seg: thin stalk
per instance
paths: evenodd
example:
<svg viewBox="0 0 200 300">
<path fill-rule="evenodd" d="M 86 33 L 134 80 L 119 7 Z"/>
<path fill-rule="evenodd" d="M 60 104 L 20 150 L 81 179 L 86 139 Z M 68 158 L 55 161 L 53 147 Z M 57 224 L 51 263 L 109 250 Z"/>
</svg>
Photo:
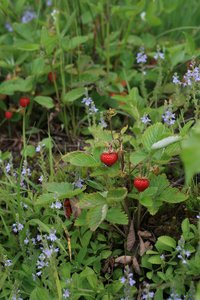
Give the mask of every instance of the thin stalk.
<svg viewBox="0 0 200 300">
<path fill-rule="evenodd" d="M 106 65 L 106 69 L 107 77 L 109 77 L 110 59 L 110 51 L 109 47 L 110 49 L 109 38 L 109 29 L 110 31 L 109 24 L 109 0 L 107 0 L 106 15 L 106 50 L 107 56 Z"/>
<path fill-rule="evenodd" d="M 141 210 L 142 206 L 140 202 L 139 201 L 138 199 L 138 205 L 137 220 L 137 230 L 139 230 L 141 221 Z"/>
<path fill-rule="evenodd" d="M 26 107 L 23 115 L 23 130 L 22 128 L 23 134 L 23 143 L 24 153 L 25 161 L 27 161 L 26 148 L 26 141 L 25 132 L 26 116 L 25 117 Z"/>
<path fill-rule="evenodd" d="M 49 160 L 50 170 L 50 174 L 52 174 L 53 170 L 53 160 L 52 149 L 53 148 L 49 147 Z M 50 131 L 49 120 L 49 116 L 48 119 L 48 131 L 49 141 L 51 137 L 50 135 Z M 50 183 L 51 176 L 49 177 L 49 181 Z"/>
<path fill-rule="evenodd" d="M 181 27 L 174 28 L 170 30 L 168 30 L 160 34 L 155 37 L 156 39 L 162 36 L 172 32 L 181 30 L 182 32 L 182 30 L 191 29 L 195 29 L 200 30 L 200 27 L 198 26 L 199 27 L 195 26 L 186 26 L 184 27 L 185 26 Z"/>
</svg>

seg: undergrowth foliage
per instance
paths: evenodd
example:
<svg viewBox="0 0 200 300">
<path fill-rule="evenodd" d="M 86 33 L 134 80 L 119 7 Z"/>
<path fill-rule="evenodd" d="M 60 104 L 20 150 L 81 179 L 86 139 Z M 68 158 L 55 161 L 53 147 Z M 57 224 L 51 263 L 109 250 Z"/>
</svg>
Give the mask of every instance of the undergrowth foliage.
<svg viewBox="0 0 200 300">
<path fill-rule="evenodd" d="M 108 1 L 77 1 L 61 3 L 50 1 L 36 3 L 32 1 L 24 7 L 25 1 L 9 2 L 3 1 L 0 7 L 1 11 L 0 66 L 1 75 L 0 90 L 0 112 L 2 133 L 6 128 L 10 139 L 15 137 L 16 132 L 21 132 L 20 157 L 14 157 L 13 151 L 0 151 L 1 178 L 0 183 L 0 241 L 0 299 L 60 300 L 65 299 L 158 299 L 196 299 L 200 298 L 199 197 L 200 147 L 199 94 L 200 77 L 198 59 L 199 54 L 192 36 L 184 32 L 185 42 L 179 35 L 180 27 L 165 32 L 169 11 L 175 18 L 183 3 L 179 1 L 171 6 L 161 1 L 125 1 L 121 4 L 112 4 Z M 180 219 L 180 225 L 174 233 L 164 232 L 158 235 L 150 227 L 150 220 L 158 220 L 160 215 L 168 217 L 174 207 L 183 212 L 184 205 L 190 208 Z M 64 130 L 64 140 L 71 143 L 78 137 L 85 141 L 83 148 L 72 151 L 61 151 L 53 138 L 54 134 L 59 135 Z M 36 142 L 31 139 L 42 132 L 41 127 L 46 135 Z M 171 43 L 167 43 L 163 36 L 171 33 Z M 141 33 L 150 29 L 151 33 Z"/>
</svg>

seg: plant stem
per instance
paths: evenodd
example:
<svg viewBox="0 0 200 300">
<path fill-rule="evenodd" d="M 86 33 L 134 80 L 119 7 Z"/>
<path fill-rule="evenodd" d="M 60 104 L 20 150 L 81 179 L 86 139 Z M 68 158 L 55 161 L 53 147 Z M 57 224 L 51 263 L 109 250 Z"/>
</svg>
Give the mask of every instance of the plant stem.
<svg viewBox="0 0 200 300">
<path fill-rule="evenodd" d="M 109 47 L 110 49 L 109 40 L 109 0 L 107 0 L 106 15 L 106 50 L 107 54 L 106 57 L 107 55 L 106 67 L 107 77 L 109 77 L 110 60 L 110 55 L 109 51 L 110 53 Z"/>
</svg>

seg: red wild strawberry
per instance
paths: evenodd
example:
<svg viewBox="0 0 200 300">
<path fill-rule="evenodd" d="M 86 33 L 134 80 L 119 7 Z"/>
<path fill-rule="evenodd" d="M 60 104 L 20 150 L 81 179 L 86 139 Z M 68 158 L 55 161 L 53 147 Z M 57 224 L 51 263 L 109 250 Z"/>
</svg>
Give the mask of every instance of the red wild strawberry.
<svg viewBox="0 0 200 300">
<path fill-rule="evenodd" d="M 117 160 L 118 158 L 118 154 L 115 152 L 108 153 L 104 152 L 105 153 L 102 153 L 100 158 L 102 162 L 108 166 L 112 166 Z"/>
<path fill-rule="evenodd" d="M 29 105 L 30 101 L 30 99 L 25 97 L 23 98 L 21 98 L 19 102 L 22 107 L 25 107 Z"/>
<path fill-rule="evenodd" d="M 7 119 L 11 119 L 13 115 L 13 112 L 11 111 L 6 111 L 5 114 L 5 118 Z"/>
<path fill-rule="evenodd" d="M 134 185 L 139 192 L 141 192 L 148 188 L 149 186 L 149 180 L 145 178 L 136 178 L 134 181 Z"/>
<path fill-rule="evenodd" d="M 64 208 L 65 214 L 66 217 L 70 218 L 72 212 L 70 202 L 69 200 L 66 200 L 64 204 Z"/>
<path fill-rule="evenodd" d="M 53 83 L 54 82 L 53 77 L 53 73 L 51 72 L 49 73 L 48 74 L 48 79 Z M 54 77 L 56 81 L 57 75 L 54 71 Z"/>
</svg>

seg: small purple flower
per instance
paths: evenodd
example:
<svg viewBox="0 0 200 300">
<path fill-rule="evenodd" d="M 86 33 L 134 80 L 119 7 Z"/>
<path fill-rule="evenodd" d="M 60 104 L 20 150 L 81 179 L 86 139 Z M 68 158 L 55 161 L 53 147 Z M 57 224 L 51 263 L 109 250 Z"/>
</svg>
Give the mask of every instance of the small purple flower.
<svg viewBox="0 0 200 300">
<path fill-rule="evenodd" d="M 34 12 L 33 14 L 31 11 L 27 10 L 26 12 L 25 10 L 23 17 L 22 15 L 22 20 L 21 18 L 22 23 L 28 23 L 33 19 L 37 17 L 37 14 Z"/>
<path fill-rule="evenodd" d="M 87 96 L 86 97 L 85 96 L 81 102 L 87 106 L 89 106 L 91 104 L 92 100 L 92 98 Z"/>
<path fill-rule="evenodd" d="M 177 85 L 181 85 L 182 84 L 178 78 L 180 77 L 175 73 L 173 76 L 173 83 L 175 83 Z"/>
<path fill-rule="evenodd" d="M 12 261 L 9 259 L 7 259 L 7 255 L 4 255 L 3 259 L 4 257 L 4 266 L 11 266 L 12 265 Z"/>
<path fill-rule="evenodd" d="M 5 27 L 9 32 L 13 32 L 13 29 L 8 19 L 6 21 Z"/>
<path fill-rule="evenodd" d="M 99 124 L 101 125 L 100 129 L 106 128 L 107 126 L 106 122 L 104 120 L 102 112 L 100 115 L 100 120 Z"/>
<path fill-rule="evenodd" d="M 64 291 L 63 296 L 65 299 L 70 297 L 71 291 L 70 293 L 68 289 L 63 289 L 63 293 Z"/>
<path fill-rule="evenodd" d="M 62 206 L 63 205 L 59 202 L 56 202 L 54 206 L 55 209 L 60 209 Z"/>
<path fill-rule="evenodd" d="M 92 100 L 91 107 L 90 109 L 89 107 L 90 114 L 96 114 L 97 111 L 98 113 L 98 110 L 95 106 L 94 102 Z"/>
<path fill-rule="evenodd" d="M 148 118 L 148 114 L 144 113 L 143 117 L 140 119 L 143 121 L 141 122 L 145 124 L 152 121 Z"/>
<path fill-rule="evenodd" d="M 38 180 L 42 183 L 43 181 L 43 176 L 42 174 Z"/>
<path fill-rule="evenodd" d="M 144 290 L 143 298 L 141 299 L 152 299 L 154 296 L 154 292 L 150 292 L 150 286 L 151 285 L 147 284 Z"/>
<path fill-rule="evenodd" d="M 26 240 L 25 238 L 24 242 L 26 245 L 29 243 L 29 240 L 26 236 Z"/>
<path fill-rule="evenodd" d="M 123 284 L 125 284 L 126 280 L 125 277 L 121 277 L 123 278 L 120 278 L 120 282 Z"/>
<path fill-rule="evenodd" d="M 46 0 L 46 5 L 49 6 L 53 5 L 52 4 L 52 0 L 48 0 L 47 2 Z"/>
<path fill-rule="evenodd" d="M 41 150 L 41 145 L 39 144 L 36 148 L 36 152 L 40 152 Z"/>
<path fill-rule="evenodd" d="M 163 60 L 165 59 L 164 55 L 165 54 L 159 51 L 161 50 L 158 46 L 157 51 L 157 52 L 155 56 L 154 57 L 155 60 L 158 60 L 159 58 Z"/>
<path fill-rule="evenodd" d="M 166 123 L 170 125 L 173 125 L 175 122 L 175 115 L 176 114 L 172 113 L 172 105 L 170 104 L 166 105 L 168 104 L 165 104 L 164 113 L 162 117 L 164 119 L 164 123 Z"/>
<path fill-rule="evenodd" d="M 12 165 L 9 163 L 8 163 L 6 167 L 6 173 L 9 173 Z"/>
<path fill-rule="evenodd" d="M 32 273 L 33 278 L 34 282 L 36 279 L 36 275 Z"/>
<path fill-rule="evenodd" d="M 135 280 L 134 280 L 131 278 L 129 278 L 129 285 L 132 286 L 136 283 Z"/>
<path fill-rule="evenodd" d="M 136 56 L 137 63 L 146 63 L 147 61 L 147 55 L 145 54 L 144 47 L 140 47 L 140 49 L 138 53 L 137 54 L 137 58 Z"/>
<path fill-rule="evenodd" d="M 160 257 L 163 262 L 165 258 L 165 257 L 162 253 L 162 255 Z"/>
</svg>

